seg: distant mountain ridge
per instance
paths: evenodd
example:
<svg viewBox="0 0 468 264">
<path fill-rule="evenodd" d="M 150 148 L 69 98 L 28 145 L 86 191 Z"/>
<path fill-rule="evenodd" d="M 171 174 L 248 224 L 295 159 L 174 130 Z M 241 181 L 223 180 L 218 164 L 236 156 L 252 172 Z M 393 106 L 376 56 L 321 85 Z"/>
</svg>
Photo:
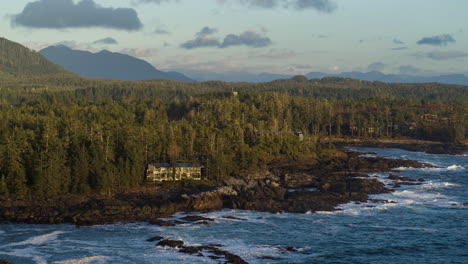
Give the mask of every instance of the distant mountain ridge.
<svg viewBox="0 0 468 264">
<path fill-rule="evenodd" d="M 146 61 L 124 54 L 112 52 L 105 50 L 95 53 L 79 50 L 75 50 L 63 45 L 47 47 L 39 52 L 46 57 L 46 58 L 70 71 L 82 76 L 93 78 L 101 78 L 123 80 L 129 80 L 133 81 L 137 80 L 166 79 L 191 82 L 194 81 L 181 73 L 175 72 L 166 72 L 160 71 Z"/>
<path fill-rule="evenodd" d="M 345 72 L 337 74 L 329 74 L 318 72 L 312 72 L 305 75 L 308 79 L 319 79 L 327 77 L 336 77 L 349 78 L 361 80 L 372 81 L 377 81 L 389 83 L 444 83 L 451 84 L 468 85 L 468 77 L 462 74 L 454 74 L 435 76 L 422 76 L 404 75 L 386 74 L 376 71 L 366 72 L 368 73 L 356 72 Z"/>
<path fill-rule="evenodd" d="M 376 71 L 366 72 L 368 73 L 358 72 L 346 72 L 334 74 L 330 74 L 319 72 L 311 72 L 305 75 L 308 79 L 321 79 L 327 77 L 333 77 L 350 78 L 360 80 L 373 81 L 377 81 L 389 83 L 442 83 L 451 84 L 468 85 L 468 77 L 462 74 L 455 74 L 435 76 L 422 76 L 404 75 L 386 74 Z M 214 73 L 198 71 L 185 71 L 181 69 L 179 70 L 185 73 L 190 77 L 200 81 L 217 80 L 231 82 L 252 82 L 256 83 L 261 82 L 270 82 L 279 79 L 289 79 L 295 76 L 293 75 L 266 73 L 257 74 L 236 72 L 234 73 Z"/>
<path fill-rule="evenodd" d="M 4 38 L 0 38 L 0 72 L 8 74 L 21 75 L 39 75 L 62 74 L 72 74 L 61 67 L 51 62 L 45 58 L 40 54 L 25 47 L 20 44 L 11 41 Z"/>
</svg>

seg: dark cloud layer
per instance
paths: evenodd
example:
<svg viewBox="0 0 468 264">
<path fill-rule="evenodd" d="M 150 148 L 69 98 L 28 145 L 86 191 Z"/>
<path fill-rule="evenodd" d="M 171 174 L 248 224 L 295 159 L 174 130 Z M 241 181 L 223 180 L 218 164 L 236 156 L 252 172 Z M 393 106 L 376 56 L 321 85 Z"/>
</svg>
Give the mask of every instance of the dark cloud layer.
<svg viewBox="0 0 468 264">
<path fill-rule="evenodd" d="M 209 26 L 207 26 L 203 28 L 200 32 L 196 33 L 196 36 L 204 36 L 211 35 L 217 32 L 217 29 L 208 27 Z"/>
<path fill-rule="evenodd" d="M 93 44 L 106 44 L 111 45 L 118 44 L 117 40 L 113 39 L 115 38 L 108 37 L 106 38 L 105 38 L 98 40 L 94 41 Z"/>
<path fill-rule="evenodd" d="M 263 36 L 258 33 L 254 31 L 246 31 L 238 35 L 234 34 L 230 34 L 224 37 L 222 42 L 217 38 L 211 35 L 218 31 L 214 28 L 204 27 L 201 31 L 195 34 L 196 38 L 188 41 L 180 45 L 183 48 L 187 49 L 191 49 L 205 47 L 210 47 L 225 48 L 233 46 L 245 46 L 258 48 L 263 47 L 269 46 L 272 42 L 270 38 Z"/>
<path fill-rule="evenodd" d="M 263 8 L 274 8 L 279 7 L 286 8 L 290 8 L 298 10 L 313 9 L 323 12 L 329 13 L 334 11 L 337 7 L 334 1 L 330 0 L 216 0 L 216 2 L 221 3 L 237 3 L 249 6 Z M 137 3 L 155 3 L 160 4 L 166 2 L 177 2 L 181 0 L 138 0 Z"/>
<path fill-rule="evenodd" d="M 76 4 L 71 0 L 39 0 L 27 4 L 21 13 L 13 16 L 11 20 L 12 24 L 22 26 L 33 28 L 43 28 L 56 29 L 86 27 L 101 27 L 132 31 L 142 29 L 142 24 L 135 10 L 130 8 L 108 8 L 99 6 L 92 0 L 82 0 Z"/>
<path fill-rule="evenodd" d="M 194 40 L 190 40 L 182 44 L 181 45 L 182 48 L 187 49 L 191 49 L 203 47 L 220 47 L 220 43 L 219 40 L 213 37 L 208 36 L 204 35 L 205 36 L 199 36 L 195 39 Z"/>
<path fill-rule="evenodd" d="M 448 34 L 443 34 L 445 35 L 440 35 L 429 37 L 427 37 L 423 38 L 416 43 L 419 45 L 426 45 L 441 46 L 445 46 L 451 43 L 455 43 L 456 41 L 452 36 Z"/>
<path fill-rule="evenodd" d="M 241 35 L 230 34 L 225 37 L 222 44 L 219 46 L 222 48 L 226 48 L 226 47 L 243 45 L 251 47 L 256 47 L 256 48 L 269 46 L 271 43 L 271 39 L 267 37 L 264 37 L 257 33 L 253 31 L 247 31 L 240 34 Z"/>
</svg>

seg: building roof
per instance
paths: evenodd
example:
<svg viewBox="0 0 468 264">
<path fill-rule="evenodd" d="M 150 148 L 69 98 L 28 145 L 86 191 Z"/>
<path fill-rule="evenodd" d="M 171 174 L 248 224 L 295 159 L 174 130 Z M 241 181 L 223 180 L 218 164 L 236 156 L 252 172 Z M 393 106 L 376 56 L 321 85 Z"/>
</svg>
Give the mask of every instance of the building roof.
<svg viewBox="0 0 468 264">
<path fill-rule="evenodd" d="M 155 166 L 153 167 L 166 168 L 172 167 L 172 165 L 168 163 L 152 163 L 149 165 Z M 193 167 L 199 167 L 201 166 L 196 166 L 190 163 L 179 163 L 174 165 L 176 167 L 182 167 L 186 168 Z"/>
</svg>

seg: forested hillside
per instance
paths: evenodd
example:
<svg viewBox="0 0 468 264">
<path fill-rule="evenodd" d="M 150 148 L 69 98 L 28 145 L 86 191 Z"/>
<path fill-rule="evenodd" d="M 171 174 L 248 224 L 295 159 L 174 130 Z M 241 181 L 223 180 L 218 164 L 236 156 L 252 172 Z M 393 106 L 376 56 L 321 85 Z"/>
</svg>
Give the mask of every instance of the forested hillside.
<svg viewBox="0 0 468 264">
<path fill-rule="evenodd" d="M 435 84 L 389 84 L 334 78 L 308 80 L 303 76 L 261 84 L 212 82 L 188 83 L 166 80 L 133 82 L 82 78 L 64 73 L 61 69 L 30 52 L 19 49 L 19 60 L 1 64 L 5 71 L 0 72 L 0 176 L 0 197 L 33 197 L 72 193 L 82 194 L 91 192 L 109 194 L 144 184 L 146 165 L 151 162 L 191 162 L 206 165 L 208 180 L 219 181 L 228 176 L 241 177 L 248 171 L 260 171 L 276 157 L 315 156 L 332 147 L 330 138 L 342 137 L 374 139 L 410 138 L 462 143 L 467 136 L 468 89 L 464 86 Z M 2 61 L 12 61 L 12 55 L 2 50 Z M 41 70 L 33 71 L 36 66 Z"/>
<path fill-rule="evenodd" d="M 0 37 L 0 72 L 23 75 L 33 75 L 56 74 L 65 74 L 69 73 L 61 67 L 45 59 L 42 55 L 23 46 Z"/>
<path fill-rule="evenodd" d="M 97 87 L 55 92 L 48 91 L 24 93 L 18 96 L 11 96 L 15 104 L 8 104 L 8 94 L 2 94 L 0 141 L 1 147 L 0 189 L 3 196 L 22 196 L 27 195 L 46 196 L 64 193 L 86 193 L 92 191 L 103 193 L 111 193 L 143 184 L 146 164 L 150 162 L 192 162 L 204 164 L 209 168 L 207 177 L 211 180 L 220 180 L 227 176 L 241 175 L 243 171 L 263 169 L 273 158 L 283 155 L 318 155 L 322 149 L 332 147 L 323 140 L 330 136 L 338 137 L 347 136 L 374 138 L 391 138 L 405 136 L 416 138 L 460 142 L 466 137 L 466 103 L 443 104 L 431 101 L 378 98 L 343 100 L 296 96 L 275 92 L 241 92 L 236 96 L 227 92 L 212 92 L 205 95 L 191 95 L 191 90 L 139 86 L 131 88 L 101 88 Z"/>
</svg>

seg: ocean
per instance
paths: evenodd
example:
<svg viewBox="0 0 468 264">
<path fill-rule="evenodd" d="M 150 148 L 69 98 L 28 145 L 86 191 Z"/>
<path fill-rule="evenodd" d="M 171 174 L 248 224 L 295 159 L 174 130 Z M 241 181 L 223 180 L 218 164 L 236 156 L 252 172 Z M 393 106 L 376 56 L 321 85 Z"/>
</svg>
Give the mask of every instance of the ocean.
<svg viewBox="0 0 468 264">
<path fill-rule="evenodd" d="M 37 263 L 76 264 L 102 263 L 219 263 L 219 260 L 180 253 L 177 249 L 155 247 L 156 242 L 146 242 L 149 237 L 160 236 L 183 241 L 188 245 L 220 244 L 222 249 L 238 255 L 250 263 L 446 263 L 468 263 L 468 206 L 463 204 L 468 203 L 468 156 L 437 155 L 394 149 L 352 148 L 364 152 L 375 152 L 377 156 L 416 160 L 433 164 L 438 168 L 419 169 L 401 168 L 397 174 L 415 179 L 424 178 L 423 185 L 404 186 L 389 194 L 373 195 L 372 198 L 393 201 L 389 203 L 351 203 L 340 206 L 338 211 L 303 214 L 273 214 L 247 211 L 227 210 L 197 215 L 216 219 L 208 226 L 183 224 L 172 227 L 162 227 L 141 223 L 105 225 L 79 228 L 72 225 L 44 225 L 0 224 L 0 259 L 6 259 L 20 264 Z M 388 184 L 393 182 L 387 179 L 389 173 L 370 173 L 371 177 L 375 177 Z M 247 220 L 228 219 L 224 216 L 231 216 Z M 178 214 L 173 217 L 178 218 L 186 215 Z"/>
</svg>

